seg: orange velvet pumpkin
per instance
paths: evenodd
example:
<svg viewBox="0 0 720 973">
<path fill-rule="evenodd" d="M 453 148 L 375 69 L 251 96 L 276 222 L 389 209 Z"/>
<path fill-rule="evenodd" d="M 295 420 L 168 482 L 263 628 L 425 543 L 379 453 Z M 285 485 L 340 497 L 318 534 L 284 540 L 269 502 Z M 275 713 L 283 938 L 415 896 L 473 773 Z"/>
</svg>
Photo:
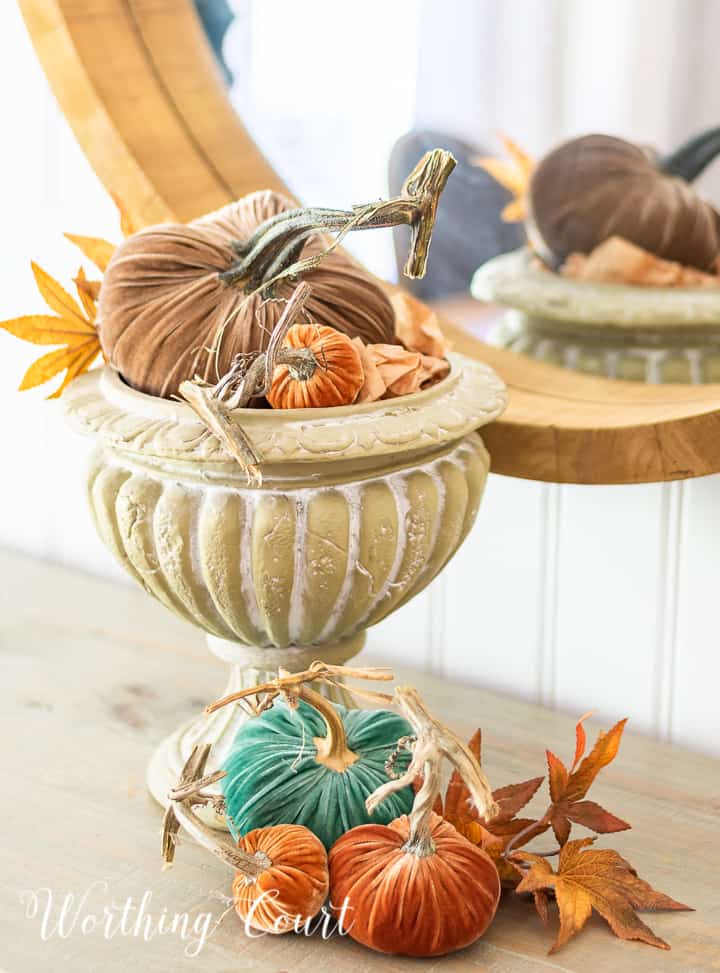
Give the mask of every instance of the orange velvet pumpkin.
<svg viewBox="0 0 720 973">
<path fill-rule="evenodd" d="M 440 791 L 442 762 L 448 759 L 465 783 L 472 802 L 480 814 L 491 818 L 498 810 L 488 782 L 477 759 L 459 737 L 429 712 L 416 689 L 408 686 L 395 688 L 394 701 L 413 728 L 414 735 L 403 737 L 385 767 L 391 779 L 376 789 L 365 801 L 369 814 L 393 793 L 422 778 L 409 815 L 397 818 L 388 825 L 360 825 L 338 838 L 329 854 L 331 906 L 336 915 L 349 918 L 346 928 L 350 937 L 379 952 L 421 957 L 440 956 L 469 945 L 483 934 L 494 917 L 500 895 L 500 878 L 492 859 L 432 810 Z M 401 749 L 410 749 L 412 756 L 406 771 L 398 776 L 394 771 L 394 759 Z"/>
<path fill-rule="evenodd" d="M 320 841 L 309 829 L 299 825 L 279 825 L 250 831 L 239 840 L 238 847 L 251 856 L 265 855 L 270 864 L 255 877 L 249 877 L 239 870 L 231 884 L 236 913 L 253 928 L 277 934 L 291 931 L 316 915 L 324 903 L 328 893 L 328 868 L 326 850 Z"/>
<path fill-rule="evenodd" d="M 292 363 L 284 363 L 276 365 L 267 399 L 273 408 L 282 409 L 313 408 L 348 405 L 355 400 L 364 383 L 364 372 L 359 352 L 349 337 L 331 327 L 317 324 L 296 324 L 289 329 L 284 341 L 284 348 L 299 352 Z"/>
<path fill-rule="evenodd" d="M 449 823 L 433 813 L 429 822 L 430 836 L 436 850 L 425 855 L 406 847 L 410 833 L 410 821 L 406 815 L 388 825 L 363 825 L 350 830 L 334 844 L 329 855 L 331 899 L 334 911 L 339 915 L 343 903 L 347 902 L 346 919 L 349 937 L 379 952 L 420 957 L 440 956 L 471 944 L 483 934 L 494 917 L 500 897 L 500 881 L 496 867 L 488 855 L 465 838 Z"/>
</svg>

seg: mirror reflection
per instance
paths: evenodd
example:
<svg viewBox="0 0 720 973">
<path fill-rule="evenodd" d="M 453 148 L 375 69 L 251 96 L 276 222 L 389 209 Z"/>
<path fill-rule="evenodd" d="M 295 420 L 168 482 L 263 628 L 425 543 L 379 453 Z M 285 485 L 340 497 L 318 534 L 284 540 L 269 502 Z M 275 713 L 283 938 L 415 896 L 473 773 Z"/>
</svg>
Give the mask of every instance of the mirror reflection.
<svg viewBox="0 0 720 973">
<path fill-rule="evenodd" d="M 720 7 L 706 0 L 593 4 L 457 0 L 449 7 L 434 0 L 367 1 L 355 9 L 325 0 L 308 5 L 282 0 L 196 0 L 197 9 L 228 83 L 231 99 L 260 147 L 295 194 L 304 201 L 343 206 L 394 193 L 421 154 L 436 145 L 450 150 L 459 162 L 441 200 L 427 277 L 402 284 L 484 340 L 570 369 L 634 381 L 696 383 L 720 381 L 720 218 L 713 202 L 720 199 L 720 87 L 712 81 L 718 70 L 712 39 L 720 29 Z M 375 273 L 396 280 L 407 249 L 406 228 L 396 228 L 394 244 L 385 234 L 356 234 L 347 247 Z"/>
</svg>

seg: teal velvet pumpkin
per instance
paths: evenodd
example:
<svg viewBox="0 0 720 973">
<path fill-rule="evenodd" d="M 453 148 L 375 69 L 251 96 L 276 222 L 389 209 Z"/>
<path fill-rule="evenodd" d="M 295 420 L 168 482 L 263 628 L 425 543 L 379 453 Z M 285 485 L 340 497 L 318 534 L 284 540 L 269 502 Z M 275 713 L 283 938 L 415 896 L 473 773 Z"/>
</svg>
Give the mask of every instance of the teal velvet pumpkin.
<svg viewBox="0 0 720 973">
<path fill-rule="evenodd" d="M 336 839 L 353 827 L 370 822 L 385 824 L 410 811 L 413 800 L 412 788 L 407 787 L 391 795 L 370 817 L 365 808 L 365 800 L 377 787 L 388 780 L 385 764 L 399 738 L 413 733 L 409 723 L 400 715 L 387 710 L 357 710 L 330 703 L 341 723 L 347 749 L 354 754 L 354 762 L 340 771 L 322 763 L 322 740 L 319 747 L 314 740 L 328 737 L 329 729 L 323 716 L 309 704 L 300 700 L 297 708 L 291 708 L 279 699 L 275 706 L 243 725 L 236 736 L 232 750 L 224 765 L 226 776 L 221 781 L 229 827 L 236 837 L 253 829 L 284 823 L 304 825 L 316 834 L 328 849 Z M 395 772 L 402 773 L 407 767 L 408 755 L 403 751 L 395 763 Z"/>
</svg>

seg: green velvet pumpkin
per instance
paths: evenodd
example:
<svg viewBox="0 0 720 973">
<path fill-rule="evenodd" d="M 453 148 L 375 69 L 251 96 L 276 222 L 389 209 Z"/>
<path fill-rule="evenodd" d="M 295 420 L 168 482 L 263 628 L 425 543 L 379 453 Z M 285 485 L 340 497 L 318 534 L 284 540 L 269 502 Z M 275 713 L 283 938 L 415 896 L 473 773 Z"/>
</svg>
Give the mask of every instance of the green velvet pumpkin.
<svg viewBox="0 0 720 973">
<path fill-rule="evenodd" d="M 333 712 L 328 713 L 335 730 L 314 706 L 300 700 L 296 709 L 289 707 L 284 700 L 278 700 L 274 707 L 243 725 L 236 736 L 232 751 L 224 765 L 226 777 L 221 781 L 229 827 L 236 837 L 253 829 L 284 823 L 301 824 L 313 831 L 328 848 L 343 834 L 357 825 L 372 822 L 386 824 L 409 811 L 414 800 L 411 787 L 393 794 L 370 818 L 365 808 L 365 799 L 388 778 L 385 764 L 399 738 L 413 733 L 410 724 L 400 715 L 387 710 L 356 710 L 322 701 Z M 336 770 L 323 751 L 333 732 L 341 739 L 335 739 L 335 757 Z M 407 767 L 407 754 L 403 752 L 395 763 L 396 772 L 402 772 Z"/>
</svg>

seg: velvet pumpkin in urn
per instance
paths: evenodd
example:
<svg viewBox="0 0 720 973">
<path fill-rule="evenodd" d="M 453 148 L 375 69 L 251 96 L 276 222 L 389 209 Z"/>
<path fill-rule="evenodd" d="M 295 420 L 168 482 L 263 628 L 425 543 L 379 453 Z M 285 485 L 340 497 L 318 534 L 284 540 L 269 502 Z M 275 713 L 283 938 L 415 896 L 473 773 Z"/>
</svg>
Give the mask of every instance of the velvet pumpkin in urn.
<svg viewBox="0 0 720 973">
<path fill-rule="evenodd" d="M 431 810 L 441 785 L 441 761 L 446 756 L 462 776 L 480 813 L 490 817 L 496 810 L 489 787 L 475 757 L 459 738 L 430 715 L 414 688 L 396 689 L 396 699 L 413 727 L 414 736 L 401 742 L 413 752 L 411 762 L 404 774 L 382 785 L 368 798 L 367 807 L 371 812 L 382 807 L 387 799 L 421 775 L 423 782 L 408 816 L 402 816 L 385 825 L 369 823 L 350 830 L 336 841 L 329 854 L 331 905 L 338 916 L 343 906 L 352 920 L 347 930 L 350 937 L 379 952 L 419 957 L 440 956 L 472 944 L 485 932 L 495 915 L 500 896 L 500 879 L 492 859 Z"/>
<path fill-rule="evenodd" d="M 238 252 L 258 228 L 281 213 L 293 211 L 291 202 L 275 192 L 263 191 L 252 194 L 190 224 L 164 224 L 144 229 L 126 239 L 115 251 L 101 285 L 98 315 L 100 338 L 105 356 L 137 390 L 166 397 L 176 394 L 182 381 L 198 376 L 211 381 L 226 373 L 238 355 L 264 351 L 293 286 L 282 280 L 270 296 L 259 289 L 264 280 L 249 273 L 236 281 L 232 269 L 241 259 Z M 380 286 L 346 254 L 334 250 L 306 275 L 313 290 L 306 310 L 310 319 L 369 342 L 394 341 L 394 311 Z M 304 241 L 299 256 L 318 255 L 328 244 L 317 235 Z"/>
<path fill-rule="evenodd" d="M 240 727 L 231 752 L 224 765 L 225 775 L 220 784 L 225 798 L 226 816 L 231 832 L 237 836 L 255 828 L 290 822 L 306 826 L 329 848 L 340 835 L 359 824 L 371 820 L 364 802 L 387 778 L 386 763 L 400 737 L 410 732 L 410 726 L 400 714 L 387 710 L 359 710 L 335 704 L 304 684 L 317 676 L 312 671 L 278 679 L 275 704 Z M 376 818 L 385 823 L 410 810 L 414 798 L 410 786 L 395 791 Z M 267 684 L 229 696 L 208 708 L 209 712 L 228 702 L 277 687 Z"/>
<path fill-rule="evenodd" d="M 623 139 L 601 134 L 586 135 L 561 144 L 542 159 L 533 172 L 528 193 L 528 235 L 542 256 L 558 264 L 573 252 L 588 254 L 611 236 L 620 236 L 662 258 L 707 271 L 711 269 L 720 252 L 720 214 L 692 187 L 692 182 L 720 151 L 720 127 L 697 136 L 672 154 L 665 157 Z"/>
<path fill-rule="evenodd" d="M 223 772 L 201 777 L 210 752 L 210 744 L 196 746 L 187 761 L 177 787 L 170 794 L 170 804 L 165 817 L 163 832 L 163 858 L 168 865 L 174 861 L 175 836 L 180 826 L 213 854 L 236 872 L 231 886 L 235 911 L 249 927 L 265 932 L 278 934 L 295 930 L 314 917 L 322 907 L 328 894 L 328 872 L 326 851 L 319 839 L 306 828 L 296 825 L 282 825 L 254 830 L 242 836 L 234 847 L 201 820 L 193 810 L 193 805 L 217 803 L 217 796 L 203 793 L 202 788 L 218 780 Z"/>
<path fill-rule="evenodd" d="M 98 312 L 99 333 L 104 355 L 134 389 L 168 398 L 177 395 L 183 382 L 198 378 L 211 385 L 226 375 L 246 355 L 256 356 L 267 349 L 286 302 L 300 277 L 313 285 L 306 309 L 308 320 L 370 343 L 395 342 L 395 313 L 381 285 L 334 243 L 327 234 L 404 225 L 410 226 L 410 249 L 404 273 L 411 277 L 424 276 L 438 199 L 456 162 L 448 152 L 438 149 L 426 153 L 408 176 L 399 196 L 344 210 L 310 207 L 295 209 L 289 200 L 271 190 L 256 192 L 188 224 L 164 224 L 147 228 L 127 238 L 113 254 L 101 285 Z"/>
</svg>

